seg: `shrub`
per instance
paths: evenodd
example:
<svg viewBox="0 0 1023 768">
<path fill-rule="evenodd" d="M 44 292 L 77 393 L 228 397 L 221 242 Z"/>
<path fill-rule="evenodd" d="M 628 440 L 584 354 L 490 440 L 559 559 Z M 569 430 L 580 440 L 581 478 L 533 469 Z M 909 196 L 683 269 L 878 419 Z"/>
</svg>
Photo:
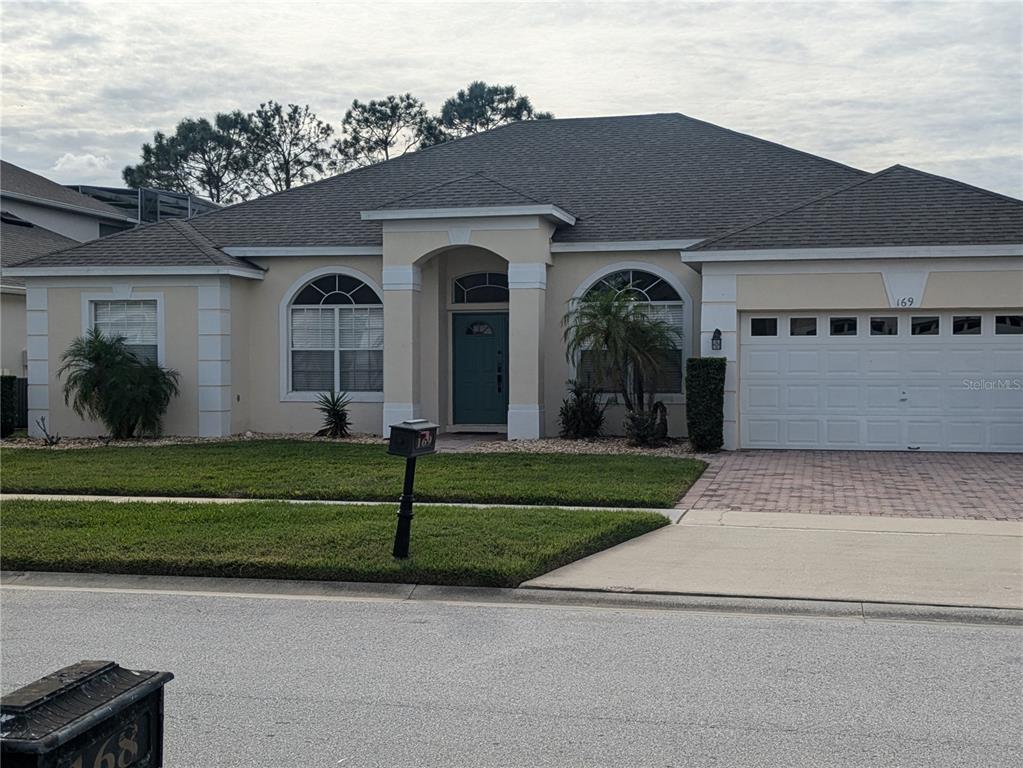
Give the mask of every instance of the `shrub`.
<svg viewBox="0 0 1023 768">
<path fill-rule="evenodd" d="M 569 381 L 569 396 L 563 400 L 559 415 L 559 420 L 561 425 L 560 436 L 567 439 L 587 439 L 599 437 L 603 427 L 607 405 L 601 402 L 599 394 L 592 388 L 574 381 Z"/>
<path fill-rule="evenodd" d="M 640 411 L 627 411 L 624 426 L 626 436 L 630 445 L 645 447 L 655 447 L 664 444 L 667 438 L 667 410 L 662 402 L 658 401 L 650 408 Z"/>
<path fill-rule="evenodd" d="M 17 416 L 16 411 L 16 376 L 0 376 L 0 437 L 6 437 L 13 433 Z"/>
<path fill-rule="evenodd" d="M 58 376 L 66 378 L 63 390 L 65 402 L 81 417 L 101 421 L 114 439 L 126 439 L 143 434 L 156 435 L 160 433 L 162 418 L 172 397 L 178 394 L 178 373 L 154 362 L 141 360 L 128 348 L 123 337 L 104 335 L 94 328 L 83 336 L 75 338 L 62 356 Z"/>
<path fill-rule="evenodd" d="M 317 399 L 317 408 L 323 415 L 323 428 L 316 433 L 317 436 L 323 436 L 333 438 L 342 438 L 348 436 L 350 427 L 348 408 L 350 400 L 346 393 L 332 393 L 321 393 Z"/>
<path fill-rule="evenodd" d="M 692 358 L 687 360 L 685 385 L 687 396 L 687 423 L 690 443 L 695 450 L 706 451 L 717 451 L 723 444 L 723 405 L 726 359 L 718 357 Z"/>
</svg>

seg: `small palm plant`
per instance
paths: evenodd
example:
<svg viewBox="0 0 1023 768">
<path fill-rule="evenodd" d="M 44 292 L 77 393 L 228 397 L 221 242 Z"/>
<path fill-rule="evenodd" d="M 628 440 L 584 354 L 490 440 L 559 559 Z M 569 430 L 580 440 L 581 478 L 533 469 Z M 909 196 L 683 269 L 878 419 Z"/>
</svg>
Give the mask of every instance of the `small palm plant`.
<svg viewBox="0 0 1023 768">
<path fill-rule="evenodd" d="M 331 438 L 343 438 L 348 436 L 350 432 L 350 427 L 348 409 L 351 401 L 347 393 L 320 393 L 317 399 L 317 408 L 323 415 L 323 428 L 316 433 L 317 436 L 323 436 Z"/>
<path fill-rule="evenodd" d="M 665 362 L 677 349 L 680 335 L 670 324 L 651 315 L 646 305 L 629 294 L 608 289 L 591 293 L 573 302 L 563 319 L 564 335 L 569 359 L 578 363 L 584 352 L 589 356 L 596 382 L 604 389 L 620 395 L 627 411 L 626 427 L 635 441 L 644 444 L 654 441 L 661 430 L 654 429 L 663 409 L 655 409 L 657 380 L 665 367 Z M 649 423 L 652 428 L 639 430 L 640 434 L 633 435 L 629 425 Z"/>
<path fill-rule="evenodd" d="M 58 376 L 65 379 L 63 391 L 65 401 L 80 417 L 100 421 L 105 425 L 114 439 L 128 439 L 138 435 L 159 435 L 162 418 L 172 398 L 178 394 L 179 374 L 152 361 L 141 360 L 128 348 L 122 336 L 106 336 L 94 328 L 83 336 L 75 338 L 62 356 Z"/>
</svg>

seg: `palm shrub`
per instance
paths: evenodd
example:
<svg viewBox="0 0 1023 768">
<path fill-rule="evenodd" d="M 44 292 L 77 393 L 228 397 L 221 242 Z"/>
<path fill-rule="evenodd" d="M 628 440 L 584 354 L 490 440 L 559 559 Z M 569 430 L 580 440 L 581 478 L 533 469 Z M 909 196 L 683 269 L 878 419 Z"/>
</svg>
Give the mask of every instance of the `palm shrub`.
<svg viewBox="0 0 1023 768">
<path fill-rule="evenodd" d="M 605 419 L 606 403 L 601 402 L 600 394 L 590 386 L 576 381 L 569 381 L 569 396 L 563 400 L 559 415 L 559 420 L 561 425 L 560 436 L 567 439 L 592 439 L 600 436 Z"/>
<path fill-rule="evenodd" d="M 323 428 L 317 432 L 317 436 L 323 436 L 333 438 L 339 438 L 348 437 L 350 430 L 350 424 L 348 410 L 351 401 L 347 394 L 330 392 L 331 393 L 320 393 L 317 399 L 317 408 L 323 415 Z"/>
<path fill-rule="evenodd" d="M 178 394 L 179 375 L 176 371 L 164 368 L 154 361 L 142 360 L 129 349 L 122 336 L 106 336 L 95 328 L 74 339 L 62 356 L 58 376 L 65 379 L 63 389 L 65 402 L 81 417 L 103 422 L 113 439 L 127 439 L 139 435 L 159 435 L 161 428 L 162 418 L 172 398 Z"/>
<path fill-rule="evenodd" d="M 589 293 L 573 302 L 563 319 L 567 357 L 578 364 L 583 352 L 589 355 L 596 378 L 603 388 L 609 387 L 621 396 L 627 412 L 624 428 L 631 442 L 638 445 L 656 445 L 661 428 L 667 433 L 666 413 L 662 406 L 655 413 L 657 379 L 664 369 L 665 362 L 677 349 L 679 338 L 678 331 L 665 321 L 651 316 L 644 302 L 638 301 L 630 294 L 609 289 Z"/>
</svg>

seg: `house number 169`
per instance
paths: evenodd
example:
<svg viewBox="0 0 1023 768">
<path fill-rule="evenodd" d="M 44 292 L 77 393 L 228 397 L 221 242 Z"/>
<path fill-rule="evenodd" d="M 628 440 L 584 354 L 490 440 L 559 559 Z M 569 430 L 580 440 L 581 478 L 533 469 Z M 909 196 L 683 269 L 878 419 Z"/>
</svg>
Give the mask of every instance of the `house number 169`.
<svg viewBox="0 0 1023 768">
<path fill-rule="evenodd" d="M 914 304 L 914 297 L 908 296 L 903 296 L 896 299 L 895 305 L 898 307 L 912 307 Z"/>
</svg>

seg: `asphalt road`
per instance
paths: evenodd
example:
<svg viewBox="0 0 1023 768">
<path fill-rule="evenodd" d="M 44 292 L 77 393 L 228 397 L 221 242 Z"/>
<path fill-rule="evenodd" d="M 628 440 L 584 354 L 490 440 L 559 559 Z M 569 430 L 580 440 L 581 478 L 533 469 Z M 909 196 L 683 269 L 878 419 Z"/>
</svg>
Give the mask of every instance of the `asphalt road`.
<svg viewBox="0 0 1023 768">
<path fill-rule="evenodd" d="M 78 659 L 112 659 L 131 668 L 170 670 L 177 676 L 166 690 L 168 768 L 313 767 L 594 766 L 1017 766 L 1023 763 L 1023 631 L 1009 627 L 683 613 L 667 611 L 524 606 L 504 607 L 428 602 L 325 600 L 3 589 L 0 681 L 4 692 Z"/>
</svg>

